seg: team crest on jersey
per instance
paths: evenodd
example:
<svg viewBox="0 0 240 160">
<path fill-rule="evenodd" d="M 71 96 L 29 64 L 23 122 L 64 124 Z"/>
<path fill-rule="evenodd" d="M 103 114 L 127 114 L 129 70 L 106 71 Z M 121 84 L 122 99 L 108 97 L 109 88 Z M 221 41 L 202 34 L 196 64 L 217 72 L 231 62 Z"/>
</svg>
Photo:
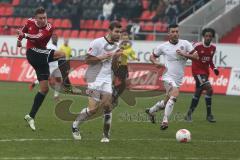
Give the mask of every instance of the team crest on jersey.
<svg viewBox="0 0 240 160">
<path fill-rule="evenodd" d="M 201 52 L 202 53 L 204 53 L 203 49 Z"/>
</svg>

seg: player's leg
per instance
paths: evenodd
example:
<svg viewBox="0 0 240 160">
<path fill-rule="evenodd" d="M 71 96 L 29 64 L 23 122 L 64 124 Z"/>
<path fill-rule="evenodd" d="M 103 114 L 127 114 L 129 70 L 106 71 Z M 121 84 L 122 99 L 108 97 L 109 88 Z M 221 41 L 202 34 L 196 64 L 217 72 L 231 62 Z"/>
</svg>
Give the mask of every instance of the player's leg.
<svg viewBox="0 0 240 160">
<path fill-rule="evenodd" d="M 202 78 L 201 75 L 197 75 L 195 76 L 194 77 L 196 83 L 195 90 L 195 91 L 194 95 L 192 99 L 191 104 L 188 111 L 186 117 L 185 115 L 185 120 L 189 122 L 193 121 L 192 120 L 192 114 L 197 106 L 199 102 L 199 100 L 201 96 L 202 92 L 204 88 L 203 85 L 206 84 L 205 81 L 206 83 L 205 79 Z"/>
<path fill-rule="evenodd" d="M 207 111 L 207 118 L 206 116 L 207 121 L 215 123 L 213 122 L 217 122 L 216 121 L 213 116 L 212 113 L 212 109 L 211 111 L 212 105 L 212 97 L 213 91 L 212 87 L 210 83 L 209 83 L 204 86 L 204 87 L 206 91 L 205 100 Z"/>
<path fill-rule="evenodd" d="M 156 123 L 155 112 L 159 112 L 157 111 L 162 110 L 164 109 L 167 102 L 169 98 L 169 97 L 167 94 L 164 99 L 159 101 L 151 107 L 146 109 L 145 112 L 148 114 L 149 118 L 149 119 L 152 123 Z"/>
<path fill-rule="evenodd" d="M 79 125 L 88 120 L 88 119 L 92 117 L 97 113 L 100 100 L 100 91 L 99 89 L 101 86 L 102 85 L 97 82 L 93 82 L 88 84 L 88 91 L 89 95 L 88 100 L 88 106 L 82 109 L 81 111 L 75 120 L 72 125 L 72 134 L 74 139 L 79 140 L 81 139 L 80 131 L 79 129 Z"/>
<path fill-rule="evenodd" d="M 160 129 L 164 130 L 168 128 L 168 124 L 169 118 L 172 112 L 174 107 L 174 103 L 175 103 L 179 94 L 179 90 L 177 86 L 174 81 L 165 81 L 164 84 L 167 92 L 169 96 L 169 98 L 165 106 L 164 114 Z"/>
<path fill-rule="evenodd" d="M 45 98 L 46 94 L 47 94 L 49 89 L 48 86 L 49 70 L 49 66 L 47 60 L 48 54 L 39 53 L 30 49 L 30 50 L 27 51 L 27 58 L 29 62 L 33 67 L 35 69 L 40 86 L 40 89 L 35 96 L 33 104 L 31 110 L 29 114 L 25 116 L 25 119 L 28 123 L 32 130 L 35 130 L 34 120 L 37 113 L 41 105 Z"/>
<path fill-rule="evenodd" d="M 109 142 L 110 134 L 111 125 L 112 119 L 112 83 L 107 83 L 105 82 L 102 87 L 101 98 L 101 100 L 99 106 L 103 108 L 104 115 L 103 118 L 103 139 L 102 137 L 101 142 Z"/>
<path fill-rule="evenodd" d="M 112 120 L 112 94 L 106 92 L 102 94 L 102 97 L 101 101 L 100 106 L 103 107 L 104 114 L 103 119 L 104 117 L 103 122 L 103 137 L 101 141 L 102 142 L 109 142 L 110 135 L 110 131 Z"/>
</svg>

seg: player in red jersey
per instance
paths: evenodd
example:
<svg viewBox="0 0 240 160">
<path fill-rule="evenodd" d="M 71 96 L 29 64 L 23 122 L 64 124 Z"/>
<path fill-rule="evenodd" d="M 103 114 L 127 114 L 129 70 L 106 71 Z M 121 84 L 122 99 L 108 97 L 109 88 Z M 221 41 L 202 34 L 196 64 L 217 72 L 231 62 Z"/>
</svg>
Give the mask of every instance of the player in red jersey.
<svg viewBox="0 0 240 160">
<path fill-rule="evenodd" d="M 213 90 L 211 85 L 209 81 L 208 82 L 209 72 L 209 67 L 214 71 L 215 75 L 219 75 L 219 71 L 215 66 L 213 63 L 213 57 L 215 53 L 216 49 L 216 46 L 211 43 L 212 40 L 215 36 L 215 31 L 211 28 L 206 28 L 202 31 L 202 35 L 204 39 L 203 42 L 199 42 L 195 44 L 195 50 L 198 50 L 199 60 L 193 60 L 192 63 L 192 73 L 196 82 L 195 94 L 194 95 L 192 99 L 191 105 L 185 118 L 185 120 L 190 121 L 192 121 L 192 115 L 199 102 L 199 99 L 203 90 L 206 90 L 206 94 L 205 99 L 207 110 L 207 115 L 206 119 L 210 122 L 216 122 L 216 121 L 213 116 L 211 110 L 212 98 Z"/>
<path fill-rule="evenodd" d="M 26 56 L 29 63 L 31 64 L 35 71 L 40 85 L 40 89 L 38 93 L 36 94 L 30 113 L 25 116 L 24 118 L 27 122 L 32 130 L 35 130 L 34 118 L 40 107 L 49 89 L 48 85 L 49 71 L 49 66 L 48 62 L 51 62 L 60 58 L 64 57 L 65 54 L 63 52 L 57 51 L 51 49 L 47 49 L 46 46 L 50 39 L 52 35 L 54 30 L 53 26 L 49 23 L 47 21 L 47 14 L 44 8 L 40 7 L 36 9 L 35 14 L 35 18 L 30 18 L 26 23 L 22 29 L 17 31 L 18 35 L 17 46 L 20 47 L 22 46 L 21 42 L 23 38 L 27 39 L 27 49 Z"/>
</svg>

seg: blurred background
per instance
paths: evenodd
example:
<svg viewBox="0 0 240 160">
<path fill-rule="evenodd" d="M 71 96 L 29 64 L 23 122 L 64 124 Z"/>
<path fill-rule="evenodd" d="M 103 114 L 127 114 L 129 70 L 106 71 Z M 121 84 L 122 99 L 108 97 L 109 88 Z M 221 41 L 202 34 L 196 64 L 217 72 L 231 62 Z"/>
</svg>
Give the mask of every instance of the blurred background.
<svg viewBox="0 0 240 160">
<path fill-rule="evenodd" d="M 15 29 L 20 27 L 25 23 L 26 19 L 33 16 L 35 8 L 39 6 L 44 6 L 47 10 L 49 21 L 57 28 L 56 32 L 60 37 L 64 37 L 90 39 L 103 36 L 106 32 L 108 27 L 109 21 L 114 20 L 120 20 L 123 26 L 129 29 L 134 39 L 151 41 L 158 40 L 166 40 L 167 25 L 174 23 L 179 23 L 181 30 L 181 37 L 190 40 L 197 41 L 201 40 L 200 31 L 206 26 L 215 28 L 217 32 L 216 42 L 223 43 L 240 43 L 240 17 L 239 19 L 240 13 L 239 0 L 0 0 L 0 35 L 11 35 L 15 34 Z"/>
</svg>

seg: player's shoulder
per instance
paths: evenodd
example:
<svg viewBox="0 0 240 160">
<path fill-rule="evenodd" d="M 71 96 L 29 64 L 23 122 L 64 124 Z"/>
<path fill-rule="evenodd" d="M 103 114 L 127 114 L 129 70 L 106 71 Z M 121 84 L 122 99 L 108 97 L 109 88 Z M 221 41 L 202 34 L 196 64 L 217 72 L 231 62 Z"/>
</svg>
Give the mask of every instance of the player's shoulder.
<svg viewBox="0 0 240 160">
<path fill-rule="evenodd" d="M 179 39 L 179 44 L 191 44 L 192 45 L 192 43 L 191 43 L 187 40 L 183 39 Z"/>
<path fill-rule="evenodd" d="M 197 42 L 193 43 L 193 45 L 195 48 L 198 47 L 204 47 L 204 46 L 203 42 Z"/>
<path fill-rule="evenodd" d="M 49 31 L 54 29 L 53 25 L 50 23 L 48 21 L 45 29 Z"/>
<path fill-rule="evenodd" d="M 169 41 L 164 41 L 166 42 L 163 42 L 157 45 L 157 48 L 163 48 L 169 45 L 170 44 Z"/>
<path fill-rule="evenodd" d="M 36 24 L 36 20 L 33 18 L 28 18 L 26 22 L 27 25 L 31 25 L 31 26 Z"/>
<path fill-rule="evenodd" d="M 211 44 L 210 46 L 215 49 L 216 49 L 216 44 L 212 43 Z"/>
<path fill-rule="evenodd" d="M 101 38 L 97 38 L 93 40 L 92 40 L 90 44 L 95 46 L 99 46 L 106 43 L 106 41 L 104 37 L 99 37 Z"/>
</svg>

